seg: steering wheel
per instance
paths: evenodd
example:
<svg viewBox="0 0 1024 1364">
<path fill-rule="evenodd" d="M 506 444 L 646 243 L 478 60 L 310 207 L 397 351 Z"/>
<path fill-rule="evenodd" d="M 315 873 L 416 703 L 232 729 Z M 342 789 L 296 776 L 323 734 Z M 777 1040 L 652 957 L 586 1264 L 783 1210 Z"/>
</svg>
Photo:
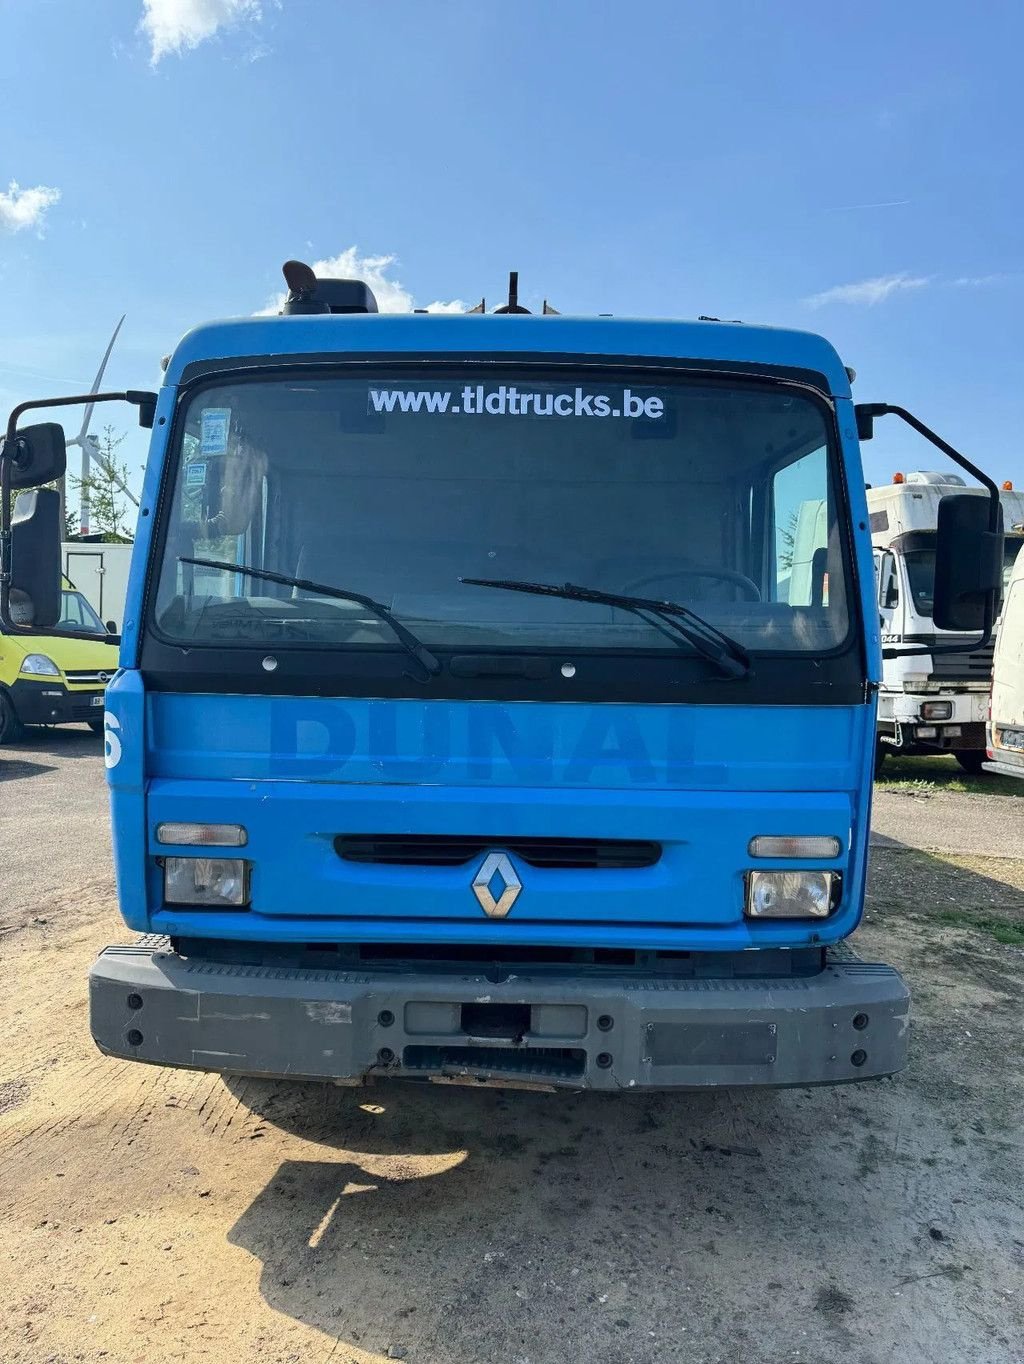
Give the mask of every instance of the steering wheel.
<svg viewBox="0 0 1024 1364">
<path fill-rule="evenodd" d="M 624 593 L 643 595 L 645 590 L 664 582 L 681 577 L 711 578 L 733 584 L 742 590 L 744 600 L 758 602 L 762 600 L 760 590 L 753 580 L 742 573 L 709 565 L 695 565 L 691 567 L 681 567 L 655 574 L 647 575 L 629 583 L 623 588 Z"/>
</svg>

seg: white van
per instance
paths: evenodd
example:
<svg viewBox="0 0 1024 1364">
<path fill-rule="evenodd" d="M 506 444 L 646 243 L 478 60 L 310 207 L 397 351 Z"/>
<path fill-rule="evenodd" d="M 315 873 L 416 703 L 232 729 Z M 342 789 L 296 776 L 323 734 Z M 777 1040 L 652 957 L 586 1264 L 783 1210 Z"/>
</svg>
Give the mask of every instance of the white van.
<svg viewBox="0 0 1024 1364">
<path fill-rule="evenodd" d="M 73 581 L 103 622 L 112 622 L 112 632 L 119 632 L 123 625 L 124 610 L 133 544 L 111 544 L 85 539 L 66 541 L 62 547 L 62 564 L 65 575 Z"/>
<path fill-rule="evenodd" d="M 1006 586 L 994 658 L 993 683 L 987 735 L 988 761 L 984 768 L 991 773 L 1024 779 L 1024 549 L 1020 550 Z"/>
</svg>

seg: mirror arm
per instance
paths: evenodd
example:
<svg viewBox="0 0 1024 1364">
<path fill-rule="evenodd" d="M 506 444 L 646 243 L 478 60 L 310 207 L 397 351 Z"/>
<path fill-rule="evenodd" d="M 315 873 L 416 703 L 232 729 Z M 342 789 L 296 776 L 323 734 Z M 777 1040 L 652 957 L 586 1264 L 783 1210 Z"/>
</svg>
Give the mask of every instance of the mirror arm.
<svg viewBox="0 0 1024 1364">
<path fill-rule="evenodd" d="M 952 446 L 903 407 L 884 403 L 857 404 L 858 409 L 871 418 L 891 414 L 899 417 L 987 488 L 990 495 L 990 531 L 998 532 L 999 491 L 994 481 Z"/>
<path fill-rule="evenodd" d="M 63 406 L 84 405 L 100 402 L 116 401 L 136 401 L 141 398 L 150 398 L 150 394 L 130 394 L 125 392 L 102 393 L 61 397 L 27 401 L 17 406 L 12 410 L 8 419 L 5 442 L 12 443 L 16 440 L 18 422 L 26 411 Z"/>
<path fill-rule="evenodd" d="M 0 449 L 0 624 L 12 634 L 39 635 L 54 632 L 20 625 L 13 621 L 10 614 L 10 595 L 13 567 L 12 563 L 11 502 L 11 458 L 6 457 L 5 451 L 16 449 L 18 423 L 25 412 L 39 409 L 114 401 L 127 401 L 140 409 L 140 423 L 144 417 L 151 417 L 156 395 L 147 391 L 127 390 L 129 391 L 86 394 L 26 401 L 13 408 L 8 419 L 4 442 Z M 60 631 L 60 635 L 92 639 L 96 637 L 85 632 Z"/>
<path fill-rule="evenodd" d="M 999 534 L 1000 500 L 999 489 L 993 480 L 963 455 L 906 409 L 900 406 L 883 403 L 857 404 L 857 411 L 866 420 L 868 429 L 876 416 L 891 414 L 899 417 L 983 485 L 989 491 L 989 533 Z M 909 656 L 964 652 L 963 644 L 916 648 L 883 647 L 883 659 Z M 981 637 L 965 648 L 972 650 L 983 648 L 991 641 L 995 607 L 994 599 L 990 596 L 986 603 Z"/>
</svg>

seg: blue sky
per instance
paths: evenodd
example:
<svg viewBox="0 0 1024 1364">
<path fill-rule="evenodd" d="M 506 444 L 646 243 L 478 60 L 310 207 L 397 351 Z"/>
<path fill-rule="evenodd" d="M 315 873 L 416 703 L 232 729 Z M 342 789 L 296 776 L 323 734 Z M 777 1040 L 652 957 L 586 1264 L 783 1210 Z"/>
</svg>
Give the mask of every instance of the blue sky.
<svg viewBox="0 0 1024 1364">
<path fill-rule="evenodd" d="M 0 405 L 88 385 L 117 317 L 128 314 L 108 375 L 111 385 L 157 386 L 159 359 L 193 323 L 265 307 L 278 288 L 284 258 L 396 258 L 373 269 L 394 301 L 498 300 L 509 268 L 518 268 L 528 305 L 547 297 L 564 312 L 726 317 L 822 331 L 858 371 L 857 397 L 904 403 L 999 478 L 1024 485 L 1024 178 L 1022 166 L 1024 6 L 991 2 L 972 11 L 947 3 L 688 3 L 684 1 L 416 0 L 4 0 L 0 29 L 8 76 L 0 155 L 0 196 Z M 942 464 L 893 421 L 866 450 L 868 479 L 882 482 L 894 469 Z M 131 435 L 132 462 L 143 458 L 143 437 Z"/>
</svg>

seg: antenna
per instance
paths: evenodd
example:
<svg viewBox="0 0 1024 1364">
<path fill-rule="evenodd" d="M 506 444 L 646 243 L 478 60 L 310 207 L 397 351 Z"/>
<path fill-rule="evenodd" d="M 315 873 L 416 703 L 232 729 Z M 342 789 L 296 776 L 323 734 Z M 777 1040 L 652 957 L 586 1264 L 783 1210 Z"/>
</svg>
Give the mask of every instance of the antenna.
<svg viewBox="0 0 1024 1364">
<path fill-rule="evenodd" d="M 495 310 L 496 314 L 528 314 L 529 310 L 518 303 L 518 271 L 511 271 L 509 277 L 508 303 Z"/>
<path fill-rule="evenodd" d="M 98 454 L 98 440 L 89 430 L 95 404 L 90 403 L 85 406 L 82 425 L 78 435 L 67 440 L 67 446 L 77 445 L 81 451 L 81 474 L 79 533 L 82 537 L 90 532 L 90 500 L 89 493 L 90 463 L 93 456 Z M 89 394 L 98 394 L 108 361 L 126 315 L 122 315 L 114 330 L 102 359 L 92 387 Z M 115 480 L 137 507 L 138 501 L 116 476 Z M 66 496 L 64 479 L 61 483 L 61 509 L 63 514 Z"/>
</svg>

